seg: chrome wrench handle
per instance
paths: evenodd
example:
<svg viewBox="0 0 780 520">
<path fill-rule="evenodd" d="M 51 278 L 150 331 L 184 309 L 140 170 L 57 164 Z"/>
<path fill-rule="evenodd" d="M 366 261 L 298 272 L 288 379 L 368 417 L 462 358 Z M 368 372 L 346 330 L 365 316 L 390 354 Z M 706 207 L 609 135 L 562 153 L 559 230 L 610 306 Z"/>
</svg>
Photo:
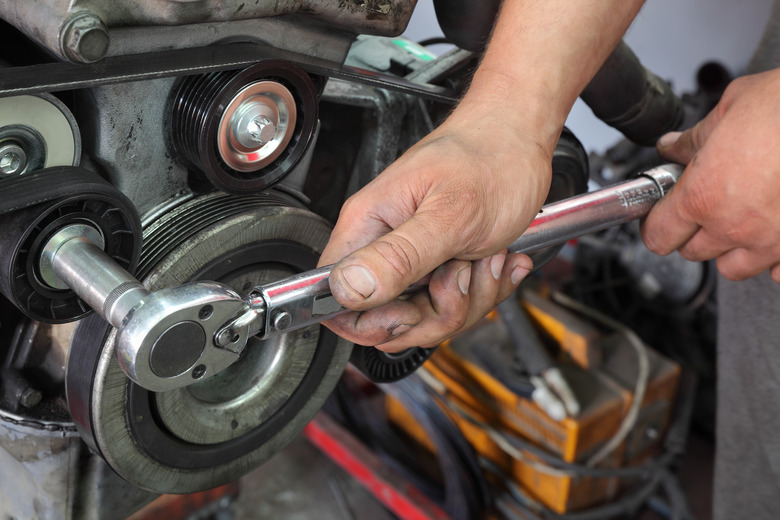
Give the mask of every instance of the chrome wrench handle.
<svg viewBox="0 0 780 520">
<path fill-rule="evenodd" d="M 646 216 L 652 208 L 676 183 L 683 171 L 683 167 L 675 164 L 667 164 L 644 172 L 636 178 L 588 193 L 544 206 L 524 234 L 508 246 L 508 251 L 518 253 L 528 253 L 566 242 L 572 239 Z M 256 288 L 250 296 L 250 308 L 265 311 L 263 326 L 254 329 L 262 337 L 297 329 L 329 319 L 347 311 L 335 299 L 330 291 L 329 276 L 333 265 L 328 265 Z M 403 292 L 412 292 L 421 288 L 425 284 L 416 284 Z"/>
</svg>

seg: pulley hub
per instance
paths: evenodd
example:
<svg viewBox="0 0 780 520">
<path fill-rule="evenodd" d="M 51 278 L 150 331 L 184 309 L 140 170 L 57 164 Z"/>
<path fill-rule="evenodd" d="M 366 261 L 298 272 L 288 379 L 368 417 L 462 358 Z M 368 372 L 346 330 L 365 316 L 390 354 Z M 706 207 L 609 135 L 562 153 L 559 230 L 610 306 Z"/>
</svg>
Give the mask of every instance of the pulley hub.
<svg viewBox="0 0 780 520">
<path fill-rule="evenodd" d="M 289 143 L 295 127 L 297 112 L 294 98 L 288 89 L 282 84 L 272 81 L 261 81 L 250 84 L 239 92 L 230 102 L 221 118 L 218 133 L 218 148 L 221 158 L 233 169 L 244 172 L 266 167 L 279 157 Z"/>
<path fill-rule="evenodd" d="M 218 188 L 229 193 L 240 194 L 255 192 L 269 187 L 280 180 L 295 167 L 312 141 L 318 116 L 317 93 L 311 78 L 296 65 L 280 60 L 267 60 L 240 71 L 227 71 L 183 78 L 174 88 L 170 102 L 170 135 L 174 154 L 178 159 L 204 174 Z"/>
<path fill-rule="evenodd" d="M 78 323 L 69 360 L 66 380 L 69 409 L 84 439 L 102 456 L 116 473 L 135 485 L 155 492 L 182 493 L 207 489 L 235 479 L 266 461 L 296 436 L 324 402 L 339 379 L 353 346 L 317 324 L 263 341 L 254 338 L 231 365 L 213 377 L 199 367 L 204 332 L 210 320 L 226 321 L 218 305 L 193 305 L 185 319 L 169 324 L 147 354 L 151 371 L 161 377 L 186 377 L 193 385 L 162 392 L 147 391 L 126 376 L 115 353 L 118 336 L 98 315 Z M 232 288 L 242 298 L 257 285 L 313 268 L 331 230 L 326 221 L 278 195 L 236 196 L 213 193 L 183 203 L 150 224 L 144 232 L 144 248 L 136 274 L 148 291 L 156 295 L 190 281 L 214 280 Z M 182 336 L 193 348 L 180 344 Z"/>
<path fill-rule="evenodd" d="M 81 149 L 80 136 L 74 117 L 68 109 L 60 100 L 48 94 L 0 97 L 0 180 L 44 168 L 56 166 L 70 166 L 79 164 Z"/>
</svg>

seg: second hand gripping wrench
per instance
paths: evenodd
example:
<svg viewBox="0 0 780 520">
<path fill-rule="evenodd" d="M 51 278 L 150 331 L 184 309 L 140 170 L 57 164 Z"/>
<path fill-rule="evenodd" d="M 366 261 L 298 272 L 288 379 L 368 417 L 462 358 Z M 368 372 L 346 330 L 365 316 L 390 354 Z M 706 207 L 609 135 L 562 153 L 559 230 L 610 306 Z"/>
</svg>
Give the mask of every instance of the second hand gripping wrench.
<svg viewBox="0 0 780 520">
<path fill-rule="evenodd" d="M 116 351 L 120 364 L 128 377 L 146 389 L 159 392 L 186 386 L 221 371 L 237 360 L 251 336 L 264 338 L 315 324 L 346 311 L 334 300 L 329 287 L 330 265 L 257 287 L 245 298 L 226 286 L 215 282 L 197 282 L 150 292 L 112 260 L 91 240 L 88 232 L 65 228 L 51 238 L 41 261 L 51 265 L 55 274 L 101 316 L 117 329 Z M 648 170 L 634 179 L 544 206 L 527 230 L 507 248 L 511 252 L 528 253 L 646 216 L 656 202 L 674 186 L 684 169 L 680 165 L 668 164 Z"/>
</svg>

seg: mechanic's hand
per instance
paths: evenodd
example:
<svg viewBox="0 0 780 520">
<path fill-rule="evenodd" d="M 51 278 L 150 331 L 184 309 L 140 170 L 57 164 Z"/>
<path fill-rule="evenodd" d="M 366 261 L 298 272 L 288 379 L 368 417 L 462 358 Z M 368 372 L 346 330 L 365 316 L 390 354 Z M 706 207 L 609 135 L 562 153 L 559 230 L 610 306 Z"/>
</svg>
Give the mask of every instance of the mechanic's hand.
<svg viewBox="0 0 780 520">
<path fill-rule="evenodd" d="M 336 333 L 358 344 L 375 345 L 384 351 L 397 351 L 414 346 L 433 346 L 477 321 L 512 292 L 533 266 L 527 255 L 507 254 L 504 248 L 526 229 L 544 201 L 549 185 L 553 143 L 538 144 L 521 132 L 493 107 L 493 114 L 478 119 L 458 116 L 459 109 L 440 127 L 416 145 L 345 203 L 328 245 L 320 260 L 320 266 L 339 261 L 330 274 L 331 291 L 341 304 L 358 312 L 345 314 L 325 323 Z M 432 272 L 428 288 L 404 300 L 395 298 L 408 286 Z"/>
<path fill-rule="evenodd" d="M 727 89 L 720 102 L 709 115 L 693 128 L 682 133 L 669 134 L 659 139 L 658 150 L 664 157 L 688 165 L 680 180 L 671 192 L 654 207 L 643 226 L 643 239 L 650 250 L 662 255 L 677 250 L 688 260 L 701 261 L 716 258 L 718 270 L 728 279 L 741 280 L 757 275 L 770 268 L 773 281 L 780 282 L 780 148 L 778 141 L 780 130 L 780 69 L 735 80 Z"/>
</svg>

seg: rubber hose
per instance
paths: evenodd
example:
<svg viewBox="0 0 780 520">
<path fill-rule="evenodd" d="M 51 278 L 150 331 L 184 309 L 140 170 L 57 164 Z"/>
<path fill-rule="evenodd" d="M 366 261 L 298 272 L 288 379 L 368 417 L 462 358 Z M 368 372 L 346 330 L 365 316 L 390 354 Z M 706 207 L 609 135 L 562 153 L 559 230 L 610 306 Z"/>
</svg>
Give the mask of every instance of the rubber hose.
<svg viewBox="0 0 780 520">
<path fill-rule="evenodd" d="M 634 53 L 622 40 L 613 51 L 580 96 L 599 119 L 621 132 L 630 140 L 640 145 L 651 146 L 665 133 L 678 129 L 683 121 L 684 114 L 682 102 L 673 92 L 669 84 L 651 72 L 644 68 Z"/>
</svg>

